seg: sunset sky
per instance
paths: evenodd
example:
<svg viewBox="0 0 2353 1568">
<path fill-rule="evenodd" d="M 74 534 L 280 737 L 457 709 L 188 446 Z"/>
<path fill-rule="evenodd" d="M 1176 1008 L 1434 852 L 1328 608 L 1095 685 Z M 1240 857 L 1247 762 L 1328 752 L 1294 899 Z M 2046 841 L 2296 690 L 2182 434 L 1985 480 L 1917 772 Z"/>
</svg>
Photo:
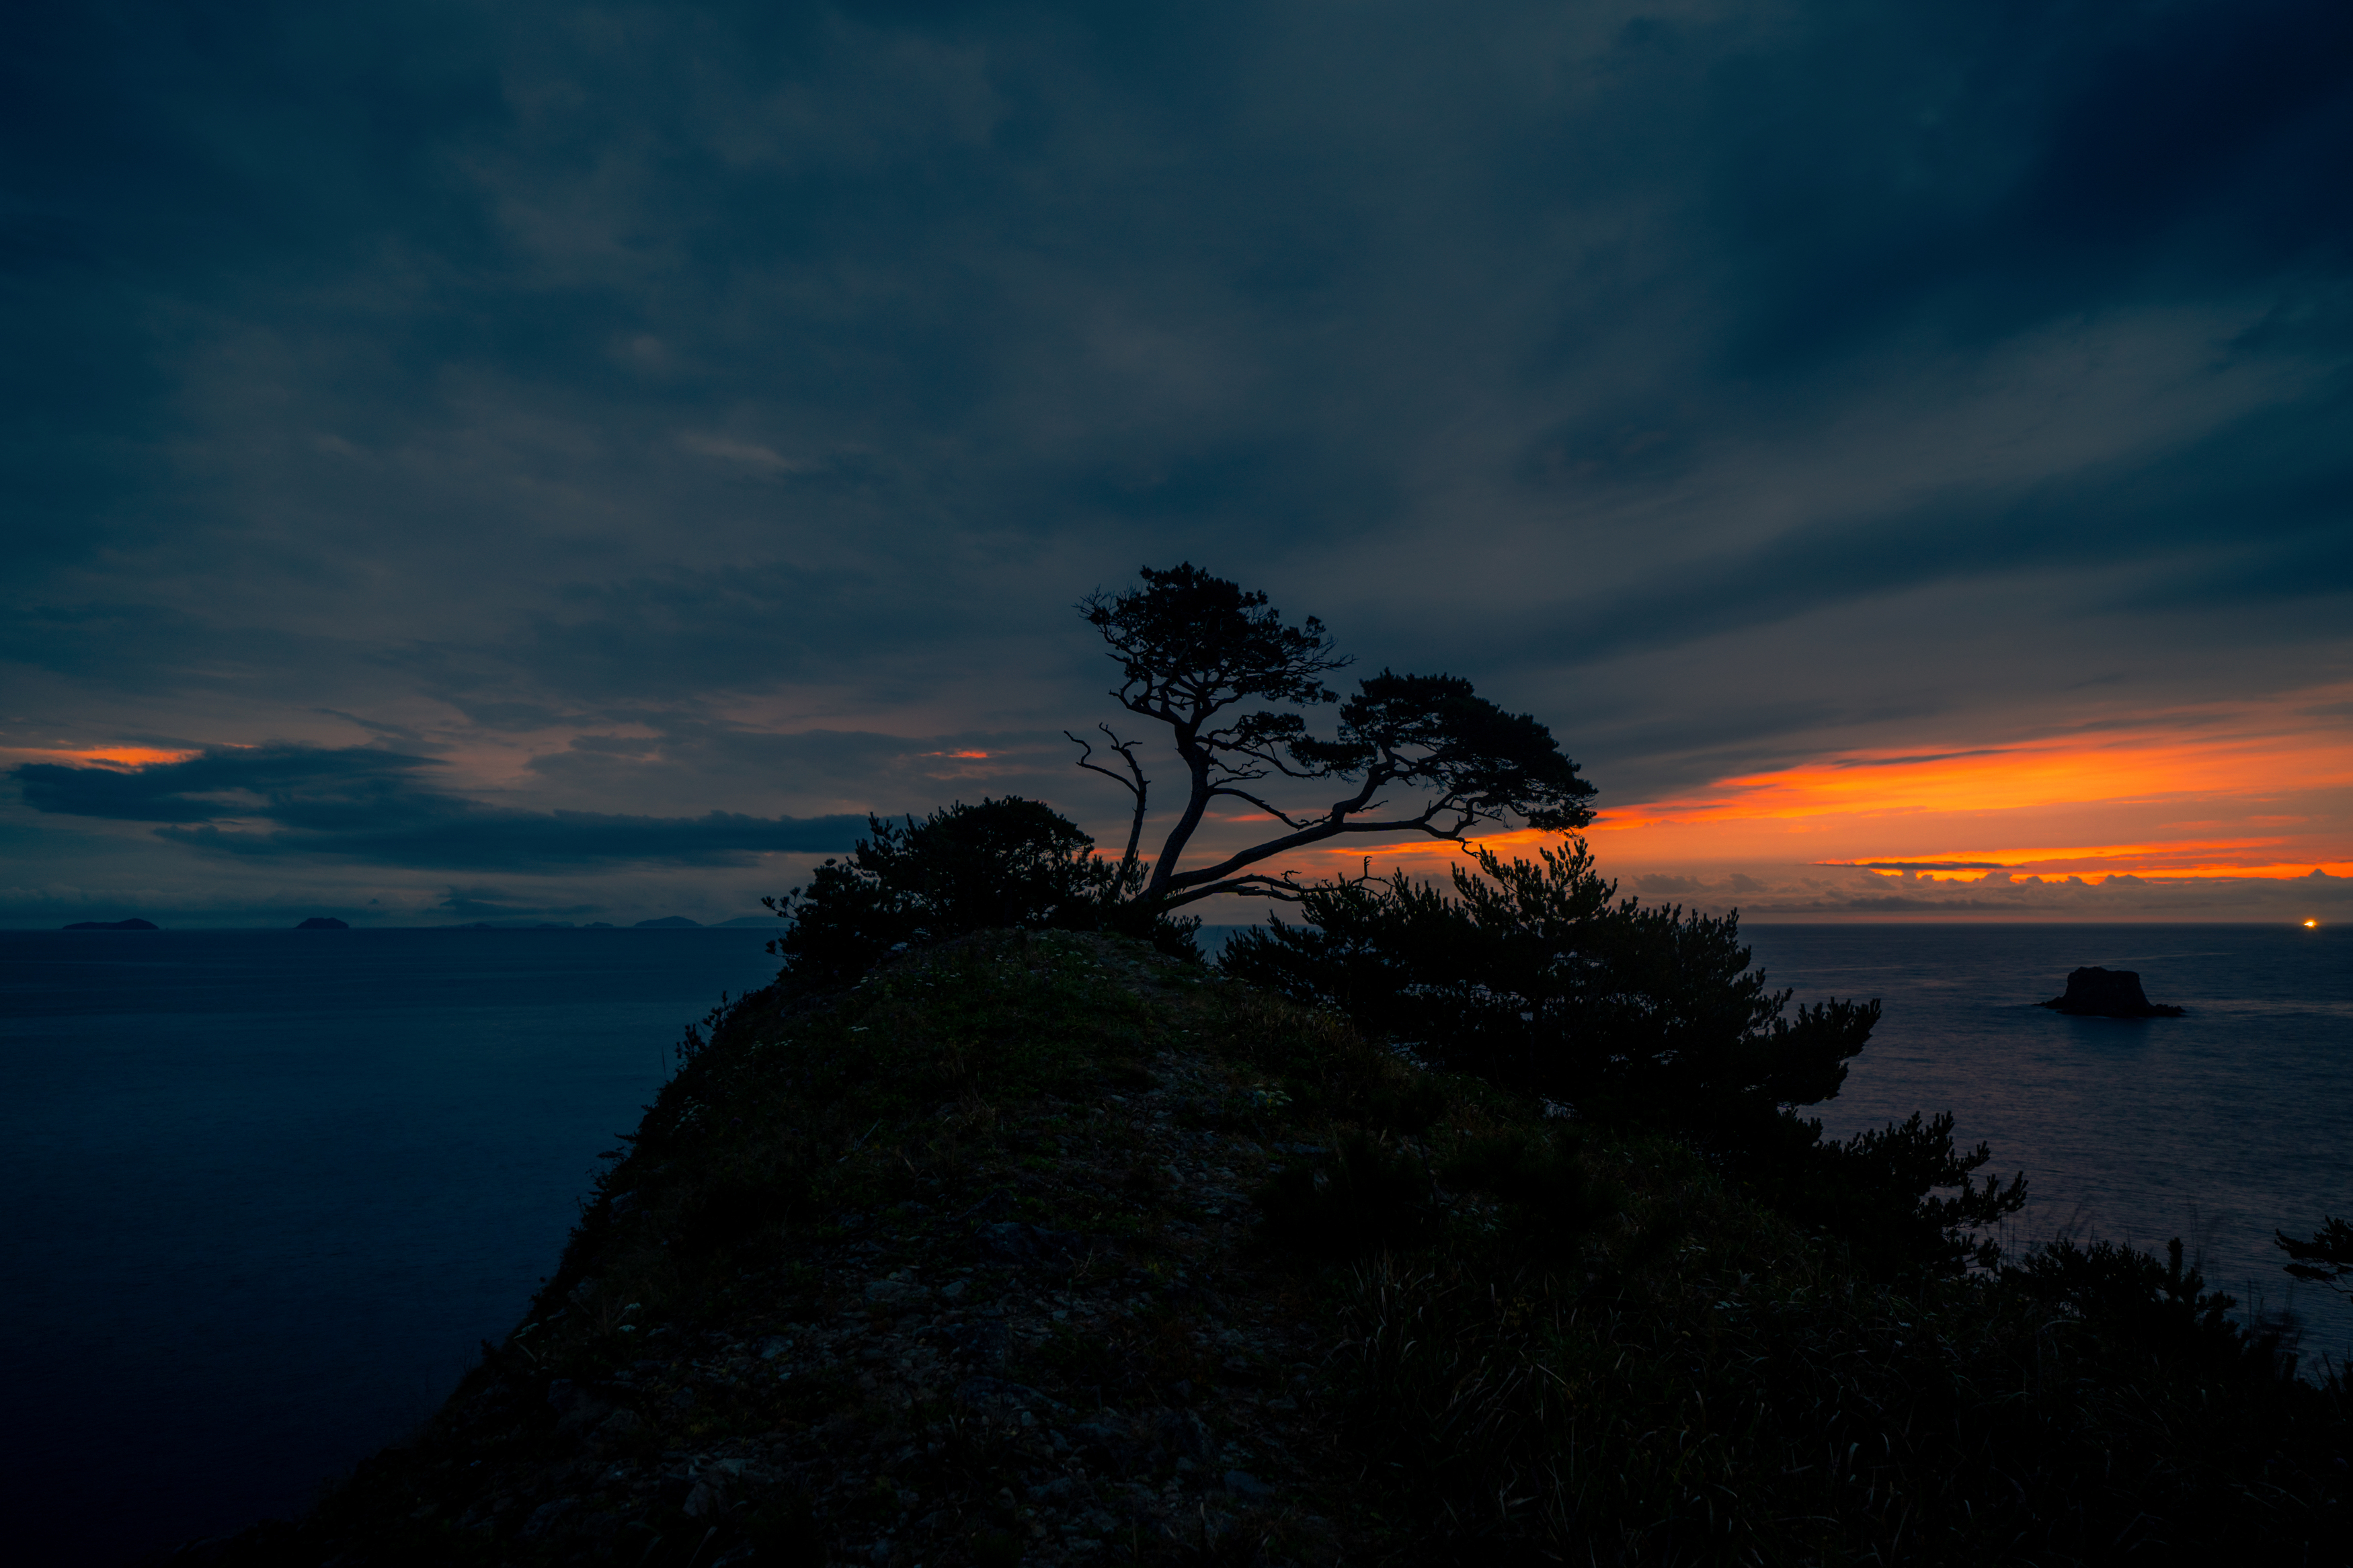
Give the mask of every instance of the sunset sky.
<svg viewBox="0 0 2353 1568">
<path fill-rule="evenodd" d="M 1187 559 L 1325 621 L 1363 673 L 1447 670 L 1546 723 L 1600 789 L 1592 847 L 1628 893 L 1771 919 L 2353 920 L 2353 12 L 2340 4 L 1957 5 L 543 5 L 55 6 L 17 21 L 4 72 L 6 616 L 0 623 L 0 925 L 143 916 L 167 925 L 583 921 L 748 915 L 881 814 L 1011 792 L 1044 798 L 1116 845 L 1122 801 L 1060 736 L 1115 717 L 1113 668 L 1073 602 Z M 1406 842 L 1293 858 L 1305 875 L 1386 864 L 1441 874 L 1453 847 Z"/>
</svg>

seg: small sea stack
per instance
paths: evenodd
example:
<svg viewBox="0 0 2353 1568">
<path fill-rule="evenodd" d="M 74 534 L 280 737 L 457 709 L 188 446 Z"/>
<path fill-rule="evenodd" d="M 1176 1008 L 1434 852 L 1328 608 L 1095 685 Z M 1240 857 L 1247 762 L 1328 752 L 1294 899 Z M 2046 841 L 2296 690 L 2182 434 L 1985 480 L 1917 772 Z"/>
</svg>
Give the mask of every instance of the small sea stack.
<svg viewBox="0 0 2353 1568">
<path fill-rule="evenodd" d="M 2064 994 L 2040 1005 L 2071 1016 L 2118 1017 L 2182 1016 L 2185 1010 L 2178 1006 L 2152 1004 L 2146 996 L 2137 972 L 2114 971 L 2096 966 L 2078 967 L 2068 975 Z"/>
<path fill-rule="evenodd" d="M 301 921 L 293 930 L 350 930 L 347 922 L 334 917 L 311 917 Z"/>
</svg>

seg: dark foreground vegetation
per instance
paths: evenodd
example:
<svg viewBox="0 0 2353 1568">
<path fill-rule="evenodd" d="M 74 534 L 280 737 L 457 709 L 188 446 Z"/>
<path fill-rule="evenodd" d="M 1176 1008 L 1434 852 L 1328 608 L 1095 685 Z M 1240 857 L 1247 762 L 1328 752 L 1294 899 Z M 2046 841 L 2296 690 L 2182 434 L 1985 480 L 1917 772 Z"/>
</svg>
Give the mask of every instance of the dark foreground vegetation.
<svg viewBox="0 0 2353 1568">
<path fill-rule="evenodd" d="M 1466 1072 L 1417 1069 L 1341 1018 L 1110 934 L 1049 931 L 973 932 L 893 958 L 846 989 L 760 993 L 717 1017 L 601 1181 L 561 1268 L 531 1314 L 416 1438 L 370 1461 L 308 1520 L 192 1552 L 189 1560 L 245 1563 L 1240 1563 L 2336 1562 L 2343 1559 L 2347 1389 L 2296 1378 L 2283 1346 L 2238 1327 L 2179 1258 L 2067 1247 L 1970 1271 L 1942 1257 L 1873 1255 L 1867 1223 L 1750 1174 L 1688 1130 L 1547 1116 L 1542 1096 Z"/>
</svg>

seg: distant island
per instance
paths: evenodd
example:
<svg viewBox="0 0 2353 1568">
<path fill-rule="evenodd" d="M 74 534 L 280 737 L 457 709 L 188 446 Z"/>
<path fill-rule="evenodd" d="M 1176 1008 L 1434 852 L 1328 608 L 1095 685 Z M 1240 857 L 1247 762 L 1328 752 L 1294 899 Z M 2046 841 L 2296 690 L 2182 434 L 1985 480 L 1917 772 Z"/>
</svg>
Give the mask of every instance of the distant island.
<svg viewBox="0 0 2353 1568">
<path fill-rule="evenodd" d="M 116 921 L 86 921 L 70 923 L 61 929 L 69 931 L 154 931 L 162 929 L 153 922 L 136 917 Z"/>
<path fill-rule="evenodd" d="M 301 921 L 294 930 L 350 930 L 347 922 L 332 917 L 312 917 Z"/>
<path fill-rule="evenodd" d="M 2179 1006 L 2152 1004 L 2146 996 L 2137 972 L 2112 971 L 2097 966 L 2078 967 L 2068 975 L 2064 994 L 2039 1005 L 2069 1016 L 2135 1018 L 2184 1016 Z"/>
<path fill-rule="evenodd" d="M 701 922 L 681 916 L 673 915 L 640 921 L 635 923 L 633 929 L 701 929 Z"/>
</svg>

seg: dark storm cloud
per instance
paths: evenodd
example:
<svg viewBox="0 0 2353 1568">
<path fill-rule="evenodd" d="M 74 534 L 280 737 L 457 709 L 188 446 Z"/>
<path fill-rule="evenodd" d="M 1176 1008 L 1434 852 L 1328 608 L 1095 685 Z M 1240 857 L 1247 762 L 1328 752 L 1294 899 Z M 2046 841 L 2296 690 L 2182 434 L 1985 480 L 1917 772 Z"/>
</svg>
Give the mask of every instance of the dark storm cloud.
<svg viewBox="0 0 2353 1568">
<path fill-rule="evenodd" d="M 274 747 L 253 752 L 216 752 L 180 762 L 130 768 L 35 763 L 12 770 L 28 805 L 40 812 L 124 821 L 172 824 L 207 823 L 245 813 L 240 807 L 259 806 L 274 814 L 288 809 L 314 811 L 326 804 L 354 815 L 390 802 L 420 798 L 415 773 L 431 764 L 427 759 L 357 749 L 334 752 L 308 747 Z"/>
<path fill-rule="evenodd" d="M 933 652 L 938 643 L 974 632 L 972 607 L 950 601 L 931 606 L 918 626 L 888 610 L 894 588 L 864 574 L 827 579 L 789 565 L 672 573 L 570 588 L 553 610 L 531 616 L 511 642 L 494 651 L 501 661 L 535 671 L 540 687 L 584 701 L 613 702 L 661 697 L 680 689 L 721 690 L 768 685 L 781 668 L 814 675 L 855 661 L 881 664 L 896 642 Z"/>
<path fill-rule="evenodd" d="M 628 863 L 740 867 L 763 854 L 846 850 L 865 826 L 863 817 L 763 818 L 714 811 L 697 817 L 675 818 L 565 811 L 536 812 L 491 806 L 438 789 L 427 775 L 436 760 L 364 748 L 334 749 L 282 745 L 207 752 L 181 762 L 131 768 L 27 763 L 12 770 L 27 804 L 41 813 L 151 824 L 158 836 L 201 850 L 259 858 L 339 858 L 390 867 L 562 871 Z"/>
<path fill-rule="evenodd" d="M 800 787 L 849 784 L 873 778 L 913 755 L 944 750 L 955 742 L 926 742 L 872 732 L 817 730 L 781 734 L 718 723 L 687 715 L 654 712 L 640 721 L 656 732 L 646 736 L 586 732 L 574 737 L 565 749 L 534 757 L 528 766 L 543 777 L 593 785 L 612 783 L 622 770 L 652 766 L 686 769 L 701 774 L 791 778 Z"/>
<path fill-rule="evenodd" d="M 2344 204 L 2316 198 L 2348 172 L 2341 9 L 2316 5 L 2044 14 L 1957 6 L 1877 17 L 1694 12 L 1574 27 L 1530 8 L 1430 25 L 1397 12 L 1198 10 L 1180 22 L 1013 5 L 965 14 L 428 10 L 331 23 L 289 9 L 134 27 L 56 21 L 67 79 L 29 81 L 17 113 L 38 126 L 32 271 L 52 284 L 100 255 L 261 327 L 275 356 L 323 330 L 332 363 L 254 363 L 260 376 L 302 375 L 361 456 L 487 435 L 513 479 L 624 458 L 670 490 L 665 517 L 630 519 L 639 539 L 797 515 L 857 531 L 992 527 L 1050 537 L 1093 520 L 1204 529 L 1240 543 L 1274 518 L 1296 547 L 1395 519 L 1397 482 L 1351 416 L 1383 417 L 1311 342 L 1386 327 L 1396 336 L 1556 342 L 1514 366 L 1528 406 L 1590 398 L 1597 334 L 1620 309 L 1648 318 L 1672 289 L 1714 321 L 1608 387 L 1610 404 L 1527 449 L 1578 491 L 1694 473 L 1724 434 L 1821 411 L 1823 365 L 1918 327 L 1975 338 L 2063 314 L 2341 264 Z M 892 584 L 811 590 L 806 571 L 733 552 L 726 563 L 571 582 L 520 637 L 435 641 L 455 690 L 517 674 L 573 690 L 802 668 L 814 650 L 883 645 Z M 578 433 L 483 431 L 462 398 L 466 372 L 502 381 Z M 1463 298 L 1468 271 L 1525 275 L 1504 311 Z M 1410 358 L 1385 363 L 1400 423 L 1423 416 Z M 1915 578 L 1988 569 L 1932 546 L 1907 568 Z M 1922 520 L 1893 514 L 1842 525 L 1875 540 L 1906 539 Z M 1687 597 L 1703 616 L 1756 603 L 1711 580 Z M 1784 551 L 1794 572 L 1845 542 Z M 1022 424 L 1075 418 L 1074 442 Z M 702 650 L 670 628 L 708 619 Z M 152 335 L 121 359 L 153 365 Z"/>
<path fill-rule="evenodd" d="M 1454 668 L 1549 720 L 1617 799 L 1819 753 L 1823 737 L 2046 692 L 2060 626 L 2096 618 L 2107 668 L 2137 672 L 2180 647 L 2186 611 L 2220 682 L 2276 685 L 2280 640 L 2340 660 L 2353 557 L 2353 13 L 2324 0 L 2060 7 L 1949 3 L 1876 9 L 1799 4 L 850 7 L 751 5 L 55 6 L 24 19 L 0 62 L 0 451 L 10 486 L 0 651 L 27 733 L 289 735 L 284 715 L 333 710 L 406 757 L 284 785 L 289 811 L 348 808 L 340 822 L 134 816 L 213 848 L 456 865 L 756 852 L 800 827 L 709 805 L 913 808 L 973 788 L 890 733 L 979 737 L 993 789 L 1040 787 L 1055 728 L 1100 716 L 1102 676 L 1070 601 L 1184 556 L 1324 616 L 1370 663 Z M 649 811 L 556 816 L 473 798 L 423 763 L 523 738 L 540 799 Z M 2002 668 L 1926 634 L 1849 657 L 1850 615 L 1899 595 L 2002 643 Z M 203 791 L 37 777 L 26 785 L 118 810 L 202 812 Z M 1716 658 L 1714 639 L 1772 632 L 1776 657 Z"/>
<path fill-rule="evenodd" d="M 2037 7 L 1937 7 L 1865 17 L 1838 16 L 1776 62 L 1754 54 L 1729 63 L 1716 208 L 1726 234 L 1757 269 L 1743 350 L 1767 363 L 1837 352 L 1908 315 L 1929 313 L 1978 338 L 2072 310 L 2098 309 L 2140 294 L 2240 284 L 2295 268 L 2340 268 L 2353 214 L 2317 195 L 2353 173 L 2352 14 L 2312 0 L 2250 5 L 2128 5 L 2062 12 Z M 1791 97 L 1807 86 L 1819 95 L 1802 109 Z M 1756 135 L 1730 134 L 1742 114 Z"/>
<path fill-rule="evenodd" d="M 2195 574 L 2195 587 L 2165 578 L 2164 591 L 2125 590 L 2149 607 L 2337 595 L 2353 586 L 2353 557 L 2345 542 L 2353 492 L 2353 450 L 2336 439 L 2353 425 L 2346 399 L 2333 396 L 2291 413 L 2252 418 L 2160 461 L 2115 465 L 2012 493 L 1972 491 L 1944 495 L 1894 513 L 1823 521 L 1694 566 L 1685 563 L 1599 599 L 1562 606 L 1542 647 L 1552 656 L 1578 661 L 1790 619 L 1853 599 L 1885 596 L 1957 579 L 2012 577 L 2031 571 L 2096 573 L 2123 560 Z"/>
<path fill-rule="evenodd" d="M 963 731 L 915 737 L 822 728 L 779 732 L 695 714 L 651 711 L 613 716 L 637 732 L 575 732 L 565 747 L 533 757 L 527 771 L 566 802 L 625 803 L 671 798 L 689 792 L 737 802 L 788 796 L 804 810 L 851 802 L 885 816 L 927 812 L 957 798 L 967 801 L 1010 794 L 1056 802 L 1066 811 L 1096 804 L 1072 764 L 1077 752 L 1060 731 Z"/>
</svg>

